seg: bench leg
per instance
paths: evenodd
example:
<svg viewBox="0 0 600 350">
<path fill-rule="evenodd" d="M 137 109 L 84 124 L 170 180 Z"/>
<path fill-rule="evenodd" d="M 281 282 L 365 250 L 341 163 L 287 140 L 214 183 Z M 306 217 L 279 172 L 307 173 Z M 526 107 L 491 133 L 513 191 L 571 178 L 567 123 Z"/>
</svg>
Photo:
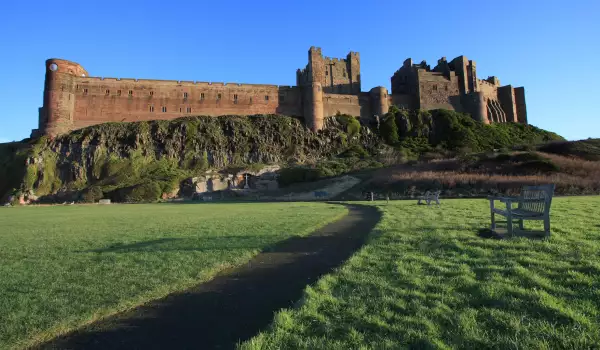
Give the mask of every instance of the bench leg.
<svg viewBox="0 0 600 350">
<path fill-rule="evenodd" d="M 491 212 L 491 229 L 492 231 L 496 229 L 495 214 L 492 210 Z"/>
<path fill-rule="evenodd" d="M 544 227 L 545 235 L 549 237 L 550 235 L 550 222 L 549 218 L 545 218 L 544 221 Z"/>
<path fill-rule="evenodd" d="M 513 234 L 513 229 L 512 225 L 513 223 L 512 216 L 510 212 L 510 210 L 507 217 L 507 232 L 509 236 L 512 236 Z"/>
<path fill-rule="evenodd" d="M 519 228 L 520 230 L 524 230 L 524 220 L 520 219 L 519 222 Z"/>
</svg>

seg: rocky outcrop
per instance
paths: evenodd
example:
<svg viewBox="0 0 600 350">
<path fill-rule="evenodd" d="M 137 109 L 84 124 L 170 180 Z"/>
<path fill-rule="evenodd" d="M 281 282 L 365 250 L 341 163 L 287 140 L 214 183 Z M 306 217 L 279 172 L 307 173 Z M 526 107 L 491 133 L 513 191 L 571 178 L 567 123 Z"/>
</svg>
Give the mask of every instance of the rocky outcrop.
<svg viewBox="0 0 600 350">
<path fill-rule="evenodd" d="M 20 192 L 33 191 L 44 200 L 81 199 L 83 194 L 88 193 L 90 200 L 97 200 L 96 194 L 100 193 L 116 201 L 137 197 L 139 193 L 160 192 L 160 197 L 165 198 L 244 187 L 247 175 L 252 187 L 267 190 L 277 188 L 276 171 L 281 164 L 313 162 L 342 153 L 351 145 L 358 145 L 374 152 L 378 144 L 378 137 L 367 128 L 358 133 L 349 134 L 338 118 L 328 118 L 326 129 L 316 132 L 307 129 L 300 119 L 274 115 L 256 116 L 188 117 L 168 121 L 102 124 L 78 130 L 52 139 L 44 136 L 34 143 L 25 162 L 26 169 Z M 152 181 L 158 184 L 138 191 L 136 187 Z M 89 188 L 101 188 L 92 192 Z"/>
</svg>

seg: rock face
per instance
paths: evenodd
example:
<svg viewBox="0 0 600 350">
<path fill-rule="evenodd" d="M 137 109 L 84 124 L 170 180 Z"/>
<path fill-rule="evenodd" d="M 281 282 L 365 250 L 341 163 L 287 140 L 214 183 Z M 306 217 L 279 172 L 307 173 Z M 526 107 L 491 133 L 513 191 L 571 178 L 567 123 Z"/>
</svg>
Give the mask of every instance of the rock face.
<svg viewBox="0 0 600 350">
<path fill-rule="evenodd" d="M 107 123 L 86 128 L 52 139 L 44 136 L 35 142 L 24 161 L 25 169 L 20 192 L 34 191 L 43 200 L 84 200 L 93 203 L 104 196 L 116 202 L 157 198 L 168 198 L 233 189 L 277 189 L 277 164 L 313 162 L 340 154 L 353 144 L 371 150 L 377 149 L 378 137 L 368 131 L 350 134 L 338 117 L 328 119 L 324 130 L 314 132 L 306 128 L 300 119 L 276 115 L 258 116 L 188 117 L 173 120 L 130 123 Z"/>
</svg>

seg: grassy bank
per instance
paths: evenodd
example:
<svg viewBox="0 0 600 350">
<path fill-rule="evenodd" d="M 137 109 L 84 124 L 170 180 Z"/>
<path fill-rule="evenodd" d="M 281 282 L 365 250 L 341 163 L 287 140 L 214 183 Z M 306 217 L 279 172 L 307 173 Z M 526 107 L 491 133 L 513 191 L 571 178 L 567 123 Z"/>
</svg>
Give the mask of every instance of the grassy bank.
<svg viewBox="0 0 600 350">
<path fill-rule="evenodd" d="M 43 207 L 0 208 L 0 323 L 0 348 L 22 347 L 33 342 L 45 339 L 101 317 L 186 288 L 205 280 L 224 268 L 247 261 L 255 254 L 276 242 L 298 234 L 306 234 L 318 227 L 343 215 L 347 211 L 341 206 L 313 203 L 277 204 L 168 204 L 96 206 L 92 205 Z"/>
<path fill-rule="evenodd" d="M 598 220 L 600 197 L 555 198 L 551 215 L 553 236 L 548 241 L 525 239 L 498 240 L 479 236 L 478 231 L 489 226 L 489 209 L 487 200 L 444 200 L 441 209 L 415 205 L 417 201 L 401 201 L 378 205 L 384 212 L 384 218 L 371 237 L 367 245 L 336 272 L 323 278 L 314 286 L 308 288 L 298 309 L 282 311 L 276 317 L 272 328 L 242 345 L 243 349 L 392 349 L 409 347 L 442 349 L 463 348 L 481 349 L 498 348 L 504 349 L 593 348 L 600 343 L 600 262 L 600 228 Z"/>
</svg>

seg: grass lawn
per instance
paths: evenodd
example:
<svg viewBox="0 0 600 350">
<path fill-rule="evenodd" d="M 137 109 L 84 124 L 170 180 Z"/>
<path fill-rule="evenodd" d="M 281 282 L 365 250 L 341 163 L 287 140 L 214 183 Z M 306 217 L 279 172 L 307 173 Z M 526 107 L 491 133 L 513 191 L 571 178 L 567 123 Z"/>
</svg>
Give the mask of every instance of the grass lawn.
<svg viewBox="0 0 600 350">
<path fill-rule="evenodd" d="M 378 205 L 385 215 L 365 247 L 354 255 L 344 266 L 307 289 L 303 299 L 296 309 L 283 311 L 278 314 L 271 329 L 241 345 L 246 349 L 381 349 L 414 347 L 443 349 L 460 348 L 540 349 L 557 348 L 583 349 L 597 347 L 600 342 L 600 197 L 554 198 L 551 215 L 552 237 L 548 241 L 523 238 L 504 240 L 478 237 L 478 229 L 489 227 L 490 217 L 488 203 L 485 199 L 443 200 L 441 209 L 415 205 L 417 201 L 401 201 Z M 534 223 L 527 222 L 526 227 L 542 228 Z"/>
<path fill-rule="evenodd" d="M 318 203 L 246 204 L 172 204 L 32 207 L 0 208 L 0 348 L 23 347 L 107 315 L 191 286 L 209 278 L 221 269 L 249 260 L 256 253 L 274 243 L 294 235 L 308 234 L 319 226 L 341 217 L 347 211 L 343 206 Z"/>
</svg>

